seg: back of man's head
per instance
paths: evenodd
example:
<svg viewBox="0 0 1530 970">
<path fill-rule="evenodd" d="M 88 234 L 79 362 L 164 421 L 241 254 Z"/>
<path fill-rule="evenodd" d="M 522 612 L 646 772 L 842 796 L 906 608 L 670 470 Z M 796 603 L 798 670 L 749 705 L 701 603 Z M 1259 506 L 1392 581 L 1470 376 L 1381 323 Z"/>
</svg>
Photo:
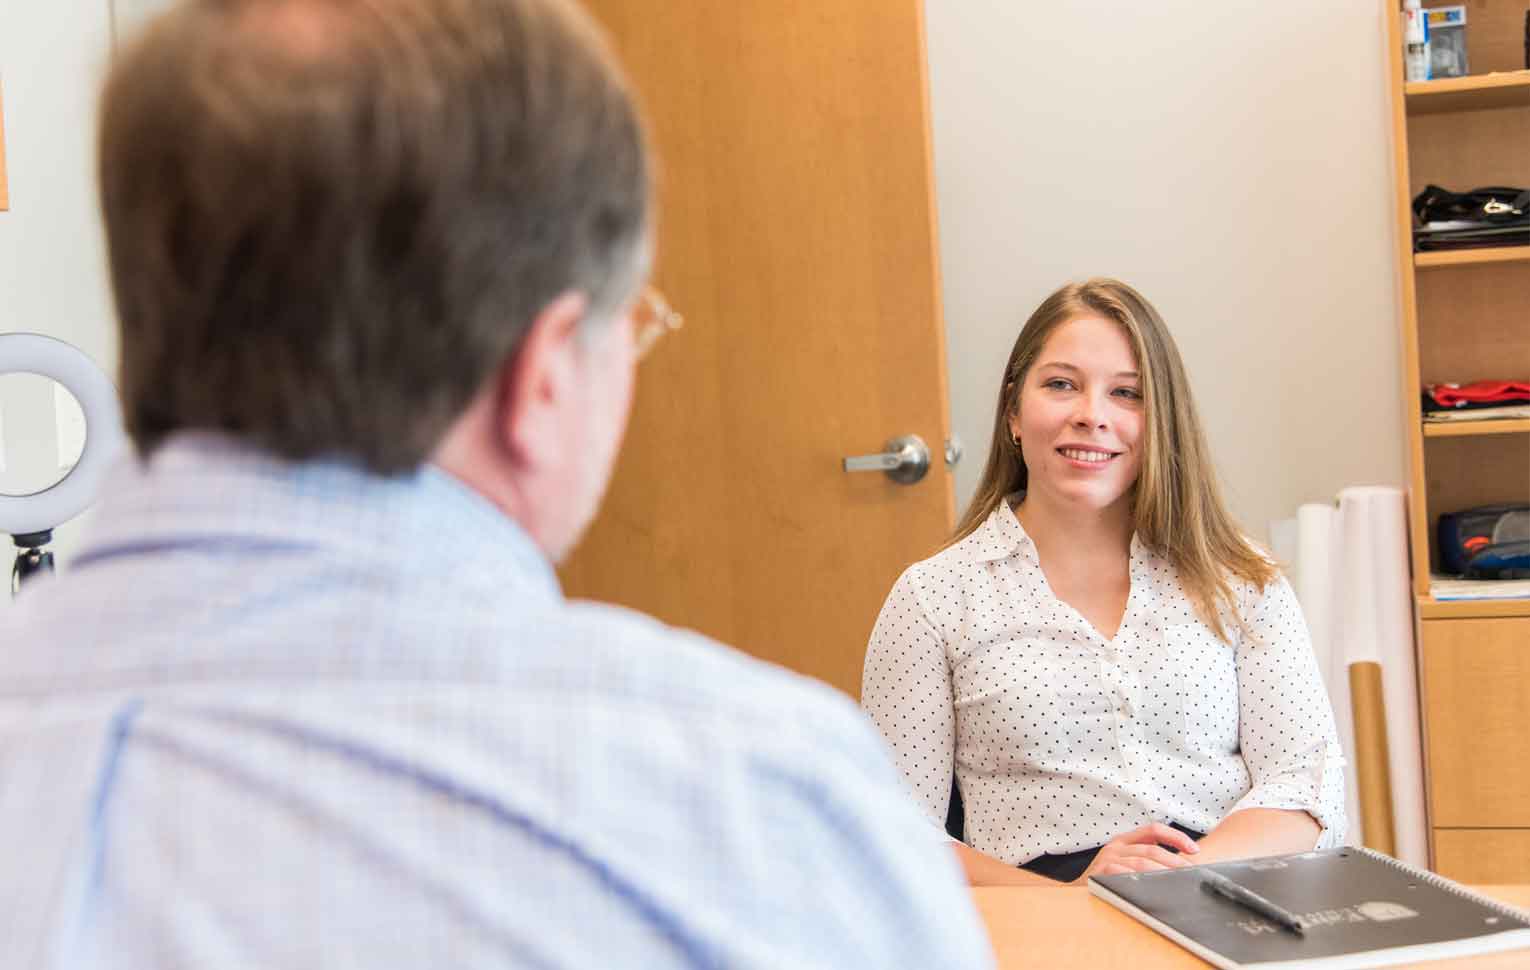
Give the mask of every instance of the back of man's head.
<svg viewBox="0 0 1530 970">
<path fill-rule="evenodd" d="M 540 308 L 570 289 L 588 296 L 593 321 L 610 317 L 646 272 L 650 193 L 643 129 L 625 82 L 594 26 L 567 0 L 189 0 L 152 25 L 115 64 L 103 95 L 99 162 L 112 278 L 121 326 L 121 381 L 126 423 L 141 455 L 178 429 L 221 429 L 288 458 L 344 456 L 384 474 L 418 466 L 508 355 Z"/>
</svg>

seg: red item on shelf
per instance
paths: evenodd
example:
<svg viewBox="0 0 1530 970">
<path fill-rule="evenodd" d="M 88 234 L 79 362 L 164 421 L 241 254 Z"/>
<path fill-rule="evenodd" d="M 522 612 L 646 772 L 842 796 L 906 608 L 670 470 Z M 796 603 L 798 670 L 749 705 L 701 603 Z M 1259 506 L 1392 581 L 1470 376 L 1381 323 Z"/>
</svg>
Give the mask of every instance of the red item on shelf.
<svg viewBox="0 0 1530 970">
<path fill-rule="evenodd" d="M 1440 406 L 1455 407 L 1465 404 L 1488 404 L 1530 399 L 1530 381 L 1478 381 L 1462 385 L 1448 383 L 1426 385 L 1426 391 Z"/>
</svg>

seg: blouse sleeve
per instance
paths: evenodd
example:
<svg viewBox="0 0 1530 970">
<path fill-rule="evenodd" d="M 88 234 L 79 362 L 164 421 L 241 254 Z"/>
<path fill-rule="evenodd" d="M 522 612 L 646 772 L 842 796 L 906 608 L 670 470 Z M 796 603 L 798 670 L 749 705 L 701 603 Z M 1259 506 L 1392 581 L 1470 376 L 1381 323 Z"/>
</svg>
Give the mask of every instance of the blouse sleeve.
<svg viewBox="0 0 1530 970">
<path fill-rule="evenodd" d="M 1322 827 L 1317 849 L 1342 845 L 1346 830 L 1343 755 L 1338 743 L 1332 709 L 1317 666 L 1307 627 L 1292 588 L 1284 577 L 1278 577 L 1260 594 L 1256 593 L 1248 632 L 1242 637 L 1236 655 L 1239 702 L 1239 732 L 1242 755 L 1251 775 L 1252 789 L 1231 809 L 1266 808 L 1306 810 Z"/>
<path fill-rule="evenodd" d="M 892 589 L 880 613 L 869 642 L 863 674 L 862 705 L 890 747 L 896 763 L 916 801 L 932 823 L 943 832 L 950 801 L 953 773 L 955 730 L 952 683 L 945 642 L 920 600 L 917 565 L 904 572 Z"/>
</svg>

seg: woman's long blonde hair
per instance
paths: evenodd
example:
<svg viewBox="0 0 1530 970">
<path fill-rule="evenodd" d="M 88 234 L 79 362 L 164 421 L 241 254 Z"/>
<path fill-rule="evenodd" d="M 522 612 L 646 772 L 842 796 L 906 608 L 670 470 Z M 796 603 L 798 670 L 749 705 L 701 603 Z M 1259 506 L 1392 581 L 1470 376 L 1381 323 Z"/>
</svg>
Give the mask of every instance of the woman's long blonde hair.
<svg viewBox="0 0 1530 970">
<path fill-rule="evenodd" d="M 1145 414 L 1142 461 L 1132 498 L 1135 531 L 1144 544 L 1173 565 L 1200 618 L 1224 641 L 1230 640 L 1225 617 L 1241 628 L 1234 581 L 1247 581 L 1262 589 L 1277 576 L 1276 566 L 1247 541 L 1224 506 L 1180 355 L 1160 315 L 1144 297 L 1121 281 L 1099 278 L 1064 286 L 1046 299 L 1028 319 L 1017 339 L 1001 379 L 988 458 L 981 481 L 951 540 L 952 545 L 974 532 L 1008 496 L 1027 487 L 1028 473 L 1020 449 L 1011 438 L 1009 420 L 1018 408 L 1021 388 L 1047 339 L 1062 324 L 1082 316 L 1096 316 L 1117 322 L 1128 336 L 1140 371 Z"/>
</svg>

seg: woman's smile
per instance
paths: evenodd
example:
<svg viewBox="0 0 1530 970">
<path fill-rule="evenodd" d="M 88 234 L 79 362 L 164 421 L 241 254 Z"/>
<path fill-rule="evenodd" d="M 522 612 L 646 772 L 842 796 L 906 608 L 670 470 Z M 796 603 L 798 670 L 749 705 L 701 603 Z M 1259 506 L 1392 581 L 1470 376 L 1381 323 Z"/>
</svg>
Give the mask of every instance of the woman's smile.
<svg viewBox="0 0 1530 970">
<path fill-rule="evenodd" d="M 1072 465 L 1088 469 L 1103 468 L 1122 453 L 1078 446 L 1065 445 L 1057 448 L 1056 452 L 1068 460 Z"/>
</svg>

